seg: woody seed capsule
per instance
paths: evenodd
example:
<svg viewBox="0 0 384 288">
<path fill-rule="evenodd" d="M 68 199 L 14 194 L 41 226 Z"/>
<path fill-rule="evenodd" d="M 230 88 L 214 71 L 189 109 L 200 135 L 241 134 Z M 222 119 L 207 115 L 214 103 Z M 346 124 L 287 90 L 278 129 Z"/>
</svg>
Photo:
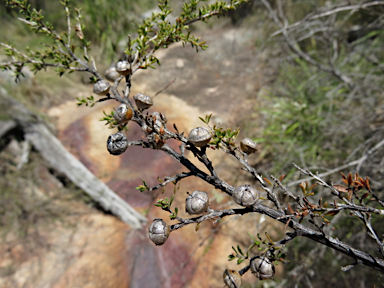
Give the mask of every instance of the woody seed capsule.
<svg viewBox="0 0 384 288">
<path fill-rule="evenodd" d="M 254 205 L 258 200 L 259 198 L 259 193 L 256 188 L 252 186 L 247 184 L 248 185 L 242 185 L 236 188 L 232 195 L 233 200 L 238 204 L 246 207 Z"/>
<path fill-rule="evenodd" d="M 203 191 L 200 191 L 196 190 L 191 194 L 187 196 L 186 201 L 186 212 L 192 215 L 193 214 L 200 214 L 206 211 L 208 207 L 209 203 L 209 198 L 207 193 Z"/>
<path fill-rule="evenodd" d="M 212 136 L 211 132 L 206 128 L 204 127 L 198 127 L 191 130 L 188 137 L 187 138 L 188 141 L 197 147 L 203 147 L 207 145 L 210 141 Z"/>
<path fill-rule="evenodd" d="M 109 81 L 113 82 L 118 78 L 121 76 L 118 72 L 117 72 L 115 67 L 112 67 L 108 69 L 105 73 L 105 78 Z"/>
<path fill-rule="evenodd" d="M 115 155 L 119 155 L 125 152 L 128 147 L 128 142 L 126 136 L 121 132 L 117 132 L 117 133 L 110 135 L 107 141 L 107 148 L 110 154 Z"/>
<path fill-rule="evenodd" d="M 130 72 L 130 63 L 127 61 L 119 61 L 118 63 L 117 61 L 116 67 L 116 71 L 120 74 L 125 76 L 129 74 Z"/>
<path fill-rule="evenodd" d="M 240 274 L 235 270 L 230 270 L 226 269 L 224 272 L 223 277 L 224 282 L 226 285 L 226 287 L 233 288 L 241 288 L 241 284 L 242 282 Z"/>
<path fill-rule="evenodd" d="M 100 80 L 96 82 L 93 87 L 93 93 L 94 93 L 101 96 L 106 95 L 109 93 L 110 85 L 108 81 L 104 80 Z"/>
<path fill-rule="evenodd" d="M 268 279 L 272 278 L 275 272 L 275 268 L 273 264 L 267 257 L 262 257 L 260 256 L 253 259 L 250 264 L 252 273 L 258 278 L 261 280 Z"/>
<path fill-rule="evenodd" d="M 118 124 L 122 124 L 126 123 L 132 118 L 133 114 L 133 112 L 131 108 L 129 107 L 124 103 L 123 103 L 119 105 L 115 112 L 113 116 Z"/>
<path fill-rule="evenodd" d="M 150 226 L 149 227 L 149 237 L 152 242 L 157 245 L 163 245 L 166 241 L 167 240 L 170 233 L 170 229 L 168 225 L 166 224 L 164 220 L 160 219 L 154 219 Z"/>
<path fill-rule="evenodd" d="M 153 107 L 153 102 L 152 97 L 149 96 L 141 93 L 139 93 L 135 95 L 134 94 L 133 98 L 135 101 L 137 108 L 144 110 L 150 108 L 152 105 Z"/>
<path fill-rule="evenodd" d="M 252 139 L 248 138 L 244 138 L 244 139 L 240 141 L 240 147 L 241 151 L 242 151 L 247 154 L 251 154 L 256 152 L 257 150 L 257 145 Z"/>
</svg>

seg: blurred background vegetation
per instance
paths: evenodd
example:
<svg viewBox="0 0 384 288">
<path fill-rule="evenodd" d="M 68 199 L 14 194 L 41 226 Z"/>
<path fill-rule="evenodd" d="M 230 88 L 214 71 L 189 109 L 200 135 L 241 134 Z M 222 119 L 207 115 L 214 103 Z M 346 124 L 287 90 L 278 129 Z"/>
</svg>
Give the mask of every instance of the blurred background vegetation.
<svg viewBox="0 0 384 288">
<path fill-rule="evenodd" d="M 274 79 L 253 96 L 258 99 L 257 109 L 258 117 L 257 123 L 248 122 L 245 129 L 248 134 L 257 131 L 252 137 L 262 145 L 262 154 L 255 166 L 266 175 L 276 175 L 287 174 L 286 179 L 296 180 L 298 175 L 291 166 L 292 162 L 321 173 L 360 158 L 384 138 L 384 53 L 382 48 L 384 44 L 384 5 L 374 6 L 363 9 L 350 10 L 311 20 L 308 16 L 331 10 L 333 5 L 358 5 L 364 1 L 311 1 L 293 0 L 269 2 L 281 22 L 291 24 L 302 21 L 299 25 L 288 28 L 289 39 L 294 41 L 295 48 L 291 47 L 282 33 L 272 34 L 282 28 L 271 17 L 271 13 L 261 1 L 252 0 L 243 8 L 231 13 L 225 25 L 252 29 L 256 26 L 261 32 L 254 40 L 255 49 L 261 53 L 265 50 L 275 65 Z M 333 285 L 343 287 L 369 287 L 374 283 L 382 283 L 375 272 L 363 267 L 355 267 L 351 272 L 339 273 L 341 265 L 349 264 L 345 258 L 324 247 L 301 238 L 288 246 L 288 259 L 292 262 L 285 266 L 284 275 L 269 287 L 327 287 Z M 116 60 L 116 53 L 121 53 L 120 41 L 125 41 L 128 33 L 134 35 L 138 24 L 142 22 L 142 15 L 155 7 L 155 0 L 135 1 L 80 0 L 75 3 L 80 8 L 87 28 L 84 32 L 94 45 L 94 49 L 105 66 Z M 15 44 L 19 47 L 38 47 L 43 40 L 17 20 L 17 12 L 9 9 L 1 2 L 0 13 L 1 25 L 0 38 L 2 42 Z M 349 218 L 335 217 L 331 222 L 339 238 L 364 250 L 374 251 L 374 243 L 369 239 L 362 226 Z M 379 149 L 365 161 L 361 167 L 353 166 L 343 172 L 355 171 L 358 167 L 360 175 L 371 177 L 374 189 L 383 196 L 384 150 Z M 30 0 L 31 6 L 44 10 L 45 19 L 53 24 L 59 30 L 66 30 L 62 6 L 58 1 Z M 375 218 L 373 224 L 379 233 L 384 233 L 382 221 Z M 313 59 L 313 63 L 304 60 L 300 51 Z M 9 190 L 9 182 L 4 178 L 0 183 Z M 255 125 L 260 128 L 260 118 L 262 118 L 262 129 L 254 129 Z M 174 8 L 180 1 L 170 1 Z M 339 177 L 333 173 L 332 179 L 336 182 Z M 212 20 L 209 28 L 214 29 L 215 25 Z M 18 208 L 21 203 L 14 203 Z M 14 221 L 12 214 L 9 221 Z M 7 197 L 13 193 L 6 192 Z M 265 284 L 259 282 L 259 287 Z"/>
</svg>

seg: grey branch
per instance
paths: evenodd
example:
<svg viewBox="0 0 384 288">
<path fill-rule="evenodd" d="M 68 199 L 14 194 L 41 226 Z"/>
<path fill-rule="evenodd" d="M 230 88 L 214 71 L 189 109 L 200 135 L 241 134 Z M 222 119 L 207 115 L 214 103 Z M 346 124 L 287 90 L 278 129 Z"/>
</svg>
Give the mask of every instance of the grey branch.
<svg viewBox="0 0 384 288">
<path fill-rule="evenodd" d="M 384 146 L 384 140 L 382 140 L 369 150 L 360 158 L 343 165 L 335 168 L 323 173 L 321 173 L 317 175 L 316 176 L 320 178 L 330 175 L 334 173 L 342 171 L 344 169 L 355 166 L 357 167 L 356 170 L 359 171 L 359 170 L 362 165 L 368 158 L 370 156 L 375 153 L 378 149 Z M 314 179 L 311 175 L 310 177 L 295 181 L 291 182 L 287 184 L 287 187 L 291 187 L 296 185 L 299 184 L 304 181 L 304 182 L 309 181 Z"/>
<path fill-rule="evenodd" d="M 276 13 L 271 6 L 267 0 L 261 0 L 269 12 L 271 17 L 279 27 L 282 34 L 285 40 L 288 44 L 292 51 L 298 55 L 298 56 L 306 61 L 311 64 L 326 72 L 331 73 L 342 81 L 346 83 L 352 89 L 355 85 L 351 79 L 332 66 L 327 66 L 320 63 L 314 59 L 309 55 L 302 50 L 300 48 L 297 42 L 294 38 L 290 36 L 287 30 L 288 24 L 286 23 L 283 24 L 278 17 Z"/>
<path fill-rule="evenodd" d="M 199 222 L 217 217 L 221 218 L 231 215 L 250 213 L 254 212 L 262 214 L 286 224 L 293 229 L 298 236 L 306 237 L 351 257 L 365 265 L 373 268 L 384 273 L 384 260 L 371 255 L 354 248 L 346 243 L 327 235 L 322 232 L 319 232 L 299 223 L 291 217 L 286 217 L 287 215 L 283 212 L 269 207 L 261 203 L 257 203 L 250 208 L 235 209 L 231 209 L 220 211 L 212 211 L 205 215 L 198 217 L 187 219 L 183 219 L 178 223 L 170 226 L 172 231 L 187 225 L 201 223 Z M 198 177 L 231 196 L 234 189 L 235 188 L 220 179 L 209 175 L 199 169 L 185 157 L 175 151 L 166 144 L 165 143 L 161 149 L 162 150 L 174 158 L 192 172 L 197 177 Z"/>
<path fill-rule="evenodd" d="M 303 22 L 317 19 L 335 14 L 340 12 L 354 10 L 352 11 L 356 11 L 360 9 L 364 9 L 368 7 L 380 5 L 384 5 L 384 1 L 371 1 L 373 2 L 368 2 L 363 4 L 355 5 L 350 5 L 339 7 L 337 7 L 321 13 L 312 15 L 309 15 L 302 20 L 290 25 L 285 28 L 283 28 L 288 30 L 299 26 L 303 24 Z M 283 29 L 281 29 L 271 34 L 271 38 L 283 32 Z"/>
</svg>

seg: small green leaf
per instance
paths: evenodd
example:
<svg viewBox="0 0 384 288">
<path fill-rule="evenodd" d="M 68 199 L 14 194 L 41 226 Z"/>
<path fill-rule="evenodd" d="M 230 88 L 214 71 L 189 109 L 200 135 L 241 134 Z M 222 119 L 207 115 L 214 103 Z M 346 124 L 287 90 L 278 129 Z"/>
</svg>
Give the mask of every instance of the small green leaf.
<svg viewBox="0 0 384 288">
<path fill-rule="evenodd" d="M 231 254 L 229 255 L 228 256 L 228 261 L 231 261 L 237 258 L 232 254 Z M 201 223 L 201 222 L 200 221 L 200 223 Z"/>
<path fill-rule="evenodd" d="M 272 240 L 267 232 L 265 232 L 265 234 L 267 238 L 270 242 L 270 243 L 274 244 L 274 241 Z"/>
<path fill-rule="evenodd" d="M 237 245 L 237 248 L 240 254 L 244 256 L 244 254 L 239 245 Z"/>
<path fill-rule="evenodd" d="M 256 245 L 256 241 L 257 241 L 250 232 L 247 232 L 248 235 L 254 242 Z"/>
<path fill-rule="evenodd" d="M 172 195 L 171 199 L 170 200 L 169 205 L 171 206 L 172 203 L 174 199 L 175 195 Z"/>
</svg>

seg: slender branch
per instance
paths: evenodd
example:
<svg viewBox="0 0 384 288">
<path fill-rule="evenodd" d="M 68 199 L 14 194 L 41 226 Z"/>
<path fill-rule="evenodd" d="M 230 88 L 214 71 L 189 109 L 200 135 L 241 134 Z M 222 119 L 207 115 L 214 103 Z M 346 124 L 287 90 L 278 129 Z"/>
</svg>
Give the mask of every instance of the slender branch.
<svg viewBox="0 0 384 288">
<path fill-rule="evenodd" d="M 355 85 L 351 79 L 347 76 L 343 74 L 338 70 L 332 67 L 323 65 L 314 59 L 306 53 L 302 51 L 296 41 L 292 38 L 290 36 L 287 31 L 287 25 L 283 25 L 272 8 L 267 0 L 261 0 L 269 12 L 270 15 L 275 22 L 280 28 L 284 38 L 293 52 L 306 61 L 311 64 L 326 72 L 331 73 L 342 81 L 346 83 L 349 88 L 353 88 Z"/>
<path fill-rule="evenodd" d="M 369 150 L 360 158 L 338 167 L 330 170 L 326 172 L 316 175 L 317 177 L 321 178 L 332 174 L 353 166 L 357 166 L 356 170 L 359 170 L 363 163 L 374 153 L 380 148 L 384 146 L 384 140 L 382 140 Z M 310 176 L 310 177 L 295 181 L 289 183 L 288 182 L 287 187 L 297 186 L 295 185 L 299 184 L 304 181 L 305 182 L 311 180 L 313 180 L 313 176 Z M 294 166 L 297 168 L 295 165 Z"/>
<path fill-rule="evenodd" d="M 286 246 L 286 244 L 293 240 L 294 239 L 298 236 L 297 233 L 293 232 L 294 233 L 286 233 L 286 236 L 282 239 L 274 243 L 268 250 L 272 250 L 276 248 L 274 247 L 278 247 L 280 246 L 282 247 L 278 249 L 281 249 Z M 240 275 L 244 275 L 250 268 L 251 267 L 250 264 L 240 270 L 239 273 Z M 250 261 L 251 261 L 257 257 L 259 256 L 255 256 L 250 259 Z"/>
<path fill-rule="evenodd" d="M 272 175 L 271 176 L 271 177 L 274 181 L 284 192 L 284 193 L 295 201 L 298 202 L 300 201 L 300 197 L 299 196 L 295 196 L 283 185 L 282 185 L 281 181 Z"/>
<path fill-rule="evenodd" d="M 158 95 L 168 88 L 170 86 L 176 81 L 176 79 L 175 77 L 172 81 L 163 88 L 156 93 L 152 98 L 156 97 Z"/>
<path fill-rule="evenodd" d="M 171 231 L 173 231 L 181 228 L 188 225 L 193 224 L 197 224 L 204 221 L 209 220 L 215 219 L 215 221 L 216 221 L 224 217 L 232 215 L 243 215 L 252 212 L 252 208 L 240 208 L 236 209 L 231 209 L 221 210 L 215 211 L 217 210 L 212 210 L 208 213 L 201 216 L 188 219 L 186 219 L 178 218 L 181 220 L 180 223 L 178 223 L 171 225 L 170 226 Z"/>
<path fill-rule="evenodd" d="M 307 21 L 314 20 L 324 17 L 339 13 L 344 11 L 353 10 L 357 11 L 357 10 L 379 5 L 384 5 L 384 1 L 374 1 L 370 2 L 357 5 L 351 5 L 339 7 L 330 10 L 327 7 L 328 11 L 313 15 L 309 14 L 302 20 L 290 25 L 271 34 L 271 38 L 283 32 L 284 29 L 288 30 L 299 26 L 303 24 L 302 23 Z"/>
<path fill-rule="evenodd" d="M 155 186 L 148 189 L 147 191 L 153 191 L 163 187 L 172 182 L 176 183 L 183 179 L 194 175 L 190 173 L 179 173 L 172 177 L 165 177 L 163 182 Z"/>
<path fill-rule="evenodd" d="M 294 229 L 298 236 L 306 237 L 360 261 L 365 265 L 376 269 L 384 273 L 384 260 L 382 259 L 376 258 L 366 253 L 352 247 L 346 243 L 340 241 L 321 232 L 316 231 L 299 223 L 290 217 L 286 217 L 285 213 L 281 211 L 273 209 L 260 203 L 257 203 L 250 208 L 231 209 L 220 211 L 212 211 L 205 215 L 189 219 L 183 219 L 182 222 L 172 225 L 171 230 L 175 230 L 187 225 L 200 222 L 215 217 L 223 217 L 238 214 L 242 215 L 251 212 L 261 213 L 287 225 L 293 229 Z M 187 168 L 198 177 L 202 179 L 217 188 L 230 195 L 233 193 L 234 188 L 220 179 L 208 175 L 196 167 L 187 159 L 175 151 L 166 144 L 160 149 L 170 155 Z"/>
<path fill-rule="evenodd" d="M 28 63 L 40 65 L 43 67 L 58 67 L 67 69 L 73 71 L 79 71 L 79 72 L 83 71 L 90 72 L 89 68 L 84 67 L 84 68 L 70 66 L 66 66 L 61 64 L 55 63 L 48 63 L 40 61 L 35 60 L 31 58 L 27 55 L 19 51 L 15 48 L 7 44 L 0 42 L 0 46 L 1 45 L 10 50 L 11 50 L 25 59 L 24 61 L 13 61 L 1 63 L 2 66 L 21 65 L 27 64 Z"/>
<path fill-rule="evenodd" d="M 349 210 L 362 221 L 367 228 L 369 232 L 368 234 L 376 241 L 379 246 L 381 254 L 384 256 L 384 244 L 379 238 L 370 223 L 370 217 L 367 212 L 362 210 L 368 209 L 370 213 L 375 213 L 383 216 L 384 211 L 370 207 L 364 207 L 356 205 L 341 195 L 341 194 L 334 186 L 330 185 L 323 180 L 318 176 L 307 170 L 305 170 L 293 163 L 294 167 L 299 170 L 303 173 L 312 177 L 321 185 L 330 189 L 331 189 L 332 193 L 336 195 L 348 205 L 355 208 Z"/>
</svg>

